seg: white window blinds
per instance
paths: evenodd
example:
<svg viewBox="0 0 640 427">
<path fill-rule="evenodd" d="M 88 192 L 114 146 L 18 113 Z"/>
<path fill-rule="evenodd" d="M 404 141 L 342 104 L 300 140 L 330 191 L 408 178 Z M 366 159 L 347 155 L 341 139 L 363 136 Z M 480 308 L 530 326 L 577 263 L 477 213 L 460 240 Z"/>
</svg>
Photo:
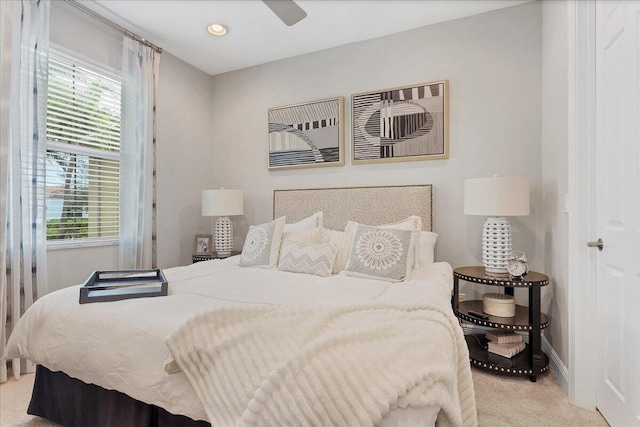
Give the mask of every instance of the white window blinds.
<svg viewBox="0 0 640 427">
<path fill-rule="evenodd" d="M 64 53 L 51 50 L 49 60 L 49 73 L 47 115 L 47 182 L 46 193 L 47 215 L 47 240 L 113 238 L 118 237 L 119 221 L 119 162 L 120 140 L 120 96 L 121 86 L 119 77 L 105 69 L 101 69 Z"/>
</svg>

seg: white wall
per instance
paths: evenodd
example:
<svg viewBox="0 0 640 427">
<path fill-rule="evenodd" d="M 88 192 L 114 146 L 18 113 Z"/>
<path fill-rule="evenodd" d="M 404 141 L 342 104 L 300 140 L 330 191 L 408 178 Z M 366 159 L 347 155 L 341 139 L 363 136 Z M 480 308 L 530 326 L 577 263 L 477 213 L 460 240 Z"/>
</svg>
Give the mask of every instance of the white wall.
<svg viewBox="0 0 640 427">
<path fill-rule="evenodd" d="M 200 189 L 209 188 L 214 167 L 213 156 L 213 138 L 211 130 L 212 101 L 210 95 L 211 77 L 171 55 L 163 52 L 160 69 L 160 79 L 157 110 L 157 203 L 158 265 L 162 268 L 190 264 L 193 251 L 193 236 L 198 233 L 211 232 L 209 220 L 201 216 L 200 197 Z"/>
<path fill-rule="evenodd" d="M 165 52 L 161 55 L 157 110 L 157 204 L 158 258 L 159 266 L 164 268 L 191 263 L 193 235 L 208 228 L 200 214 L 199 189 L 210 181 L 212 152 L 210 137 L 211 100 L 210 95 L 211 77 Z M 98 62 L 117 69 L 121 67 L 122 34 L 104 25 L 64 2 L 52 2 L 50 39 L 54 43 Z M 51 291 L 83 282 L 92 271 L 118 268 L 118 246 L 107 246 L 80 249 L 49 250 L 47 254 L 48 270 L 48 284 Z"/>
<path fill-rule="evenodd" d="M 96 62 L 120 70 L 122 61 L 122 34 L 114 29 L 103 24 L 63 1 L 53 1 L 51 5 L 50 28 L 50 41 Z"/>
<path fill-rule="evenodd" d="M 530 177 L 532 187 L 532 212 L 530 216 L 510 219 L 514 230 L 514 246 L 528 254 L 533 267 L 540 268 L 543 263 L 536 230 L 540 210 L 541 116 L 541 7 L 538 1 L 524 5 L 425 27 L 393 35 L 339 47 L 228 73 L 213 77 L 212 111 L 214 156 L 213 185 L 245 190 L 245 216 L 236 221 L 236 247 L 241 248 L 247 224 L 269 221 L 272 215 L 272 193 L 273 189 L 399 184 L 430 183 L 434 186 L 434 230 L 440 234 L 436 259 L 450 262 L 454 266 L 481 264 L 480 234 L 484 218 L 463 215 L 463 182 L 465 178 L 498 175 Z M 350 94 L 432 81 L 448 78 L 450 87 L 450 159 L 442 160 L 366 165 L 335 167 L 271 172 L 267 170 L 267 108 L 336 96 L 345 96 L 347 160 L 351 157 Z"/>
<path fill-rule="evenodd" d="M 567 218 L 563 213 L 563 198 L 567 190 L 567 111 L 566 4 L 562 2 L 535 2 L 513 7 L 211 77 L 166 53 L 162 53 L 157 113 L 158 217 L 158 258 L 161 268 L 189 264 L 194 233 L 211 232 L 211 223 L 200 215 L 199 190 L 223 186 L 245 190 L 245 216 L 236 219 L 236 248 L 240 249 L 249 224 L 271 220 L 272 189 L 427 183 L 434 184 L 434 228 L 440 235 L 436 258 L 457 266 L 481 263 L 480 232 L 484 218 L 465 216 L 462 212 L 464 178 L 497 175 L 529 176 L 532 186 L 532 213 L 529 217 L 509 218 L 514 232 L 514 248 L 526 251 L 532 267 L 550 275 L 554 284 L 544 290 L 542 308 L 553 320 L 545 335 L 565 365 L 568 359 L 567 338 Z M 450 86 L 450 158 L 446 160 L 353 166 L 349 164 L 351 139 L 350 94 L 432 81 L 448 78 Z M 267 108 L 335 96 L 345 96 L 346 165 L 342 167 L 268 172 L 267 167 Z M 51 41 L 119 69 L 121 34 L 94 21 L 63 2 L 52 2 Z M 95 269 L 117 268 L 117 246 L 106 247 L 48 252 L 49 286 L 54 289 L 81 282 Z M 466 285 L 462 291 L 472 295 L 477 288 Z"/>
<path fill-rule="evenodd" d="M 542 241 L 542 254 L 544 270 L 551 278 L 552 284 L 543 290 L 542 310 L 549 315 L 551 322 L 545 335 L 567 369 L 568 355 L 568 215 L 564 213 L 564 198 L 568 191 L 568 58 L 568 3 L 564 2 L 542 2 L 542 158 L 541 167 L 542 189 L 542 200 L 540 220 L 540 237 Z"/>
</svg>

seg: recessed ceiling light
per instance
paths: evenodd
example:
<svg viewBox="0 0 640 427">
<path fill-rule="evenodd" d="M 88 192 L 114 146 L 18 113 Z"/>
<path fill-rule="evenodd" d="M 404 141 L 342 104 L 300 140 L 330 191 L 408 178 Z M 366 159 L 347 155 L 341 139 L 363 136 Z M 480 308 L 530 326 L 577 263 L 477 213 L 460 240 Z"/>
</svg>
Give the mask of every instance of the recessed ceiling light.
<svg viewBox="0 0 640 427">
<path fill-rule="evenodd" d="M 214 35 L 219 36 L 225 35 L 227 33 L 227 29 L 223 25 L 217 24 L 212 24 L 207 27 L 208 32 Z"/>
</svg>

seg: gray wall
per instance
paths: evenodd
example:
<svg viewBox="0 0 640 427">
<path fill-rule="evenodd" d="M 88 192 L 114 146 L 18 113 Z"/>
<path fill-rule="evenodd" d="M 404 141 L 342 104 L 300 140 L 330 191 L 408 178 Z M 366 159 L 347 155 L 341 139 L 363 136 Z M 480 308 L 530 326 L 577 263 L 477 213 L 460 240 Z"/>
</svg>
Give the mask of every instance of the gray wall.
<svg viewBox="0 0 640 427">
<path fill-rule="evenodd" d="M 224 74 L 213 76 L 212 111 L 214 156 L 213 183 L 216 187 L 238 188 L 245 191 L 245 216 L 235 220 L 237 233 L 236 246 L 241 247 L 247 225 L 271 220 L 273 189 L 398 184 L 431 183 L 434 187 L 434 230 L 440 234 L 437 247 L 437 260 L 450 262 L 454 267 L 481 263 L 481 230 L 485 217 L 464 216 L 463 211 L 463 182 L 465 178 L 497 175 L 530 177 L 532 187 L 532 213 L 529 217 L 510 218 L 514 233 L 514 247 L 528 253 L 533 267 L 540 268 L 543 262 L 536 230 L 540 207 L 541 121 L 541 5 L 536 2 L 421 28 L 398 34 L 330 49 Z M 450 87 L 450 159 L 442 160 L 366 165 L 321 168 L 270 172 L 267 168 L 267 108 L 336 96 L 345 96 L 346 158 L 350 158 L 351 94 L 431 81 L 448 79 Z M 465 286 L 465 293 L 478 288 Z"/>
<path fill-rule="evenodd" d="M 542 7 L 543 20 L 542 33 L 542 158 L 541 166 L 542 194 L 539 234 L 542 241 L 543 270 L 550 276 L 553 284 L 543 290 L 542 309 L 550 316 L 551 322 L 545 335 L 567 368 L 569 357 L 568 342 L 568 215 L 564 212 L 565 196 L 568 192 L 568 65 L 568 2 L 543 2 Z"/>
<path fill-rule="evenodd" d="M 160 68 L 160 80 L 157 111 L 157 172 L 158 212 L 157 223 L 158 245 L 158 265 L 163 268 L 190 264 L 193 251 L 194 235 L 209 230 L 209 221 L 201 216 L 200 197 L 200 189 L 206 187 L 209 182 L 214 168 L 211 123 L 212 114 L 210 93 L 211 77 L 169 54 L 163 53 Z"/>
<path fill-rule="evenodd" d="M 210 94 L 211 77 L 166 52 L 161 55 L 157 110 L 157 159 L 158 171 L 157 182 L 158 258 L 159 266 L 164 268 L 190 263 L 194 234 L 209 227 L 200 214 L 199 186 L 210 181 L 213 154 L 211 145 L 210 118 L 212 114 Z M 51 42 L 78 53 L 96 62 L 120 69 L 122 50 L 122 35 L 63 2 L 52 2 L 51 15 Z M 103 246 L 90 248 L 51 250 L 47 251 L 49 289 L 54 290 L 83 282 L 93 270 L 118 268 L 118 246 Z"/>
<path fill-rule="evenodd" d="M 245 190 L 245 216 L 234 218 L 237 249 L 241 248 L 248 225 L 271 220 L 272 189 L 427 183 L 434 184 L 434 228 L 440 234 L 436 258 L 456 266 L 481 263 L 480 232 L 484 218 L 463 215 L 463 179 L 498 174 L 530 177 L 532 188 L 532 213 L 529 217 L 510 218 L 514 235 L 514 248 L 526 251 L 533 268 L 551 274 L 553 285 L 544 290 L 542 309 L 551 315 L 552 324 L 545 334 L 565 365 L 567 360 L 567 218 L 562 212 L 564 195 L 567 191 L 567 157 L 566 4 L 562 2 L 535 2 L 370 40 L 211 77 L 166 53 L 162 53 L 158 109 L 158 257 L 161 268 L 189 264 L 194 234 L 213 230 L 209 220 L 200 216 L 199 190 L 221 186 Z M 350 94 L 432 81 L 448 78 L 450 86 L 450 159 L 441 160 L 353 166 L 349 163 L 351 135 Z M 336 96 L 345 96 L 345 135 L 347 164 L 342 167 L 268 172 L 267 167 L 266 112 L 268 108 Z M 62 2 L 52 3 L 52 41 L 119 69 L 121 35 L 91 20 Z M 117 267 L 117 246 L 48 252 L 50 288 L 55 289 L 82 282 L 92 270 Z M 462 290 L 471 296 L 485 291 L 465 284 Z M 524 294 L 517 294 L 519 301 L 524 302 Z"/>
</svg>

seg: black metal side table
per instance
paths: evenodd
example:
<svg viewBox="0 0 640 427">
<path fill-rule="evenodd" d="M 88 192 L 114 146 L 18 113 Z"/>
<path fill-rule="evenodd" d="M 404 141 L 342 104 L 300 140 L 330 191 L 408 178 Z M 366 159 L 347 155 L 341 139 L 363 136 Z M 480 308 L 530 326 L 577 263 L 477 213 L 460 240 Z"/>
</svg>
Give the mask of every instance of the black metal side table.
<svg viewBox="0 0 640 427">
<path fill-rule="evenodd" d="M 196 263 L 202 261 L 206 261 L 214 259 L 221 259 L 228 258 L 228 257 L 241 254 L 241 251 L 232 251 L 231 254 L 225 255 L 218 255 L 217 252 L 212 252 L 211 254 L 205 255 L 192 255 L 192 263 Z"/>
<path fill-rule="evenodd" d="M 529 342 L 524 351 L 511 358 L 506 358 L 487 352 L 487 340 L 483 334 L 470 334 L 465 336 L 468 346 L 472 365 L 498 373 L 513 375 L 528 375 L 531 381 L 535 382 L 538 376 L 549 369 L 549 358 L 541 349 L 541 330 L 549 326 L 549 320 L 546 314 L 540 312 L 540 301 L 541 287 L 549 284 L 549 277 L 541 273 L 530 272 L 523 278 L 497 277 L 486 274 L 484 267 L 474 266 L 454 268 L 454 294 L 452 300 L 453 310 L 457 317 L 465 321 L 482 326 L 506 330 L 528 332 Z M 529 307 L 517 305 L 515 317 L 484 316 L 480 317 L 474 313 L 483 313 L 482 300 L 459 301 L 459 280 L 480 284 L 504 287 L 506 294 L 513 295 L 516 287 L 528 288 L 529 296 Z"/>
</svg>

